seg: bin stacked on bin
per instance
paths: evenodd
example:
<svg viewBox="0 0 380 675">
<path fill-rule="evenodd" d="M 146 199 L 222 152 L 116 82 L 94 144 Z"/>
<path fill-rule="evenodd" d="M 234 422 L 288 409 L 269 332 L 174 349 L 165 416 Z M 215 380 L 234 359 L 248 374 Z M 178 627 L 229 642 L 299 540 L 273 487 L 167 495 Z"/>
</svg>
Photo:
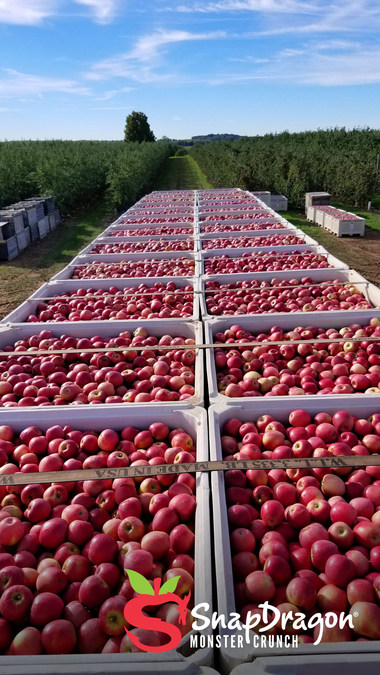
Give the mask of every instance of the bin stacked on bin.
<svg viewBox="0 0 380 675">
<path fill-rule="evenodd" d="M 44 198 L 36 196 L 0 209 L 0 260 L 11 260 L 16 257 L 32 243 L 37 240 L 43 238 L 60 224 L 61 220 L 59 210 L 55 208 L 54 200 L 50 197 Z"/>
</svg>

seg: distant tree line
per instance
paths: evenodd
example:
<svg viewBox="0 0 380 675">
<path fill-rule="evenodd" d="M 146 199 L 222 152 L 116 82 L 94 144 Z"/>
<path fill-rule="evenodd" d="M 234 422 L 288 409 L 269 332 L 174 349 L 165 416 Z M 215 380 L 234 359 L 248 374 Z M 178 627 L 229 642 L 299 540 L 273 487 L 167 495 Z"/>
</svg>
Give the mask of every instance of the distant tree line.
<svg viewBox="0 0 380 675">
<path fill-rule="evenodd" d="M 192 146 L 199 143 L 201 144 L 214 142 L 221 141 L 229 141 L 236 140 L 242 138 L 240 135 L 234 134 L 210 134 L 193 136 L 189 139 L 172 140 L 177 144 L 181 146 Z"/>
<path fill-rule="evenodd" d="M 239 187 L 250 190 L 268 190 L 272 192 L 286 195 L 291 206 L 303 206 L 305 191 L 328 191 L 338 200 L 357 206 L 367 206 L 368 201 L 379 191 L 378 171 L 380 148 L 380 130 L 334 128 L 334 129 L 292 133 L 286 132 L 261 136 L 245 137 L 230 141 L 220 141 L 205 144 L 197 143 L 189 151 L 215 187 Z"/>
</svg>

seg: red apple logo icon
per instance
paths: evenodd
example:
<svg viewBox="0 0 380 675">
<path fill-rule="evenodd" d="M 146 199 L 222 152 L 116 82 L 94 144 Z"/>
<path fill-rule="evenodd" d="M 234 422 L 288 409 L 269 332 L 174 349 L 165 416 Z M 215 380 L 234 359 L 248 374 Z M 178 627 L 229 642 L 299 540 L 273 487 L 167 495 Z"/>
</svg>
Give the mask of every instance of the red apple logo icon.
<svg viewBox="0 0 380 675">
<path fill-rule="evenodd" d="M 125 628 L 127 634 L 132 643 L 139 649 L 146 652 L 157 653 L 169 651 L 176 648 L 180 644 L 182 637 L 181 630 L 173 624 L 156 617 L 147 616 L 144 612 L 145 607 L 159 606 L 169 602 L 177 604 L 179 613 L 178 624 L 186 625 L 187 607 L 191 596 L 191 592 L 182 598 L 174 593 L 178 583 L 179 576 L 168 579 L 161 587 L 161 578 L 155 578 L 152 587 L 149 581 L 141 574 L 133 570 L 125 569 L 133 589 L 139 595 L 127 602 L 124 609 L 124 616 L 129 625 L 150 631 L 156 631 L 167 635 L 170 639 L 165 644 L 157 646 L 145 644 L 135 635 Z"/>
</svg>

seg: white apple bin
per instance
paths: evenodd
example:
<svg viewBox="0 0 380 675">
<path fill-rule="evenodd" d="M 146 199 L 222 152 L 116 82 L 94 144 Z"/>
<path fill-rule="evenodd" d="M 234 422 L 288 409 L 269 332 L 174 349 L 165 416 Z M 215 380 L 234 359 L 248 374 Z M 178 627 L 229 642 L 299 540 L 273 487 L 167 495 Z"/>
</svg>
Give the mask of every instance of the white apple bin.
<svg viewBox="0 0 380 675">
<path fill-rule="evenodd" d="M 175 208 L 194 209 L 196 202 L 196 191 L 192 190 L 180 200 L 174 196 L 173 192 L 177 193 L 181 191 L 172 191 L 164 193 L 159 191 L 152 192 L 146 195 L 133 205 L 129 211 L 142 208 L 147 208 L 147 204 L 150 206 L 153 202 L 154 208 L 174 207 Z"/>
<path fill-rule="evenodd" d="M 128 226 L 132 224 L 148 226 L 158 226 L 163 224 L 172 225 L 177 225 L 177 223 L 183 223 L 186 225 L 191 225 L 194 221 L 193 213 L 187 214 L 173 214 L 169 213 L 165 210 L 164 212 L 156 215 L 146 215 L 143 213 L 136 213 L 124 215 L 124 217 L 119 223 Z M 135 221 L 140 219 L 144 219 L 144 223 L 139 223 Z"/>
<path fill-rule="evenodd" d="M 342 270 L 348 270 L 349 266 L 345 263 L 329 253 L 324 247 L 320 246 L 311 247 L 309 246 L 305 248 L 311 249 L 315 253 L 320 254 L 325 256 L 328 264 L 331 266 L 330 270 L 335 268 Z M 205 266 L 204 264 L 206 259 L 214 257 L 220 257 L 226 254 L 225 250 L 210 250 L 206 251 L 202 251 L 201 254 L 202 276 L 210 276 L 205 271 Z M 230 258 L 239 260 L 247 253 L 247 249 L 229 249 L 227 254 Z M 272 270 L 272 271 L 256 273 L 257 274 L 276 275 L 281 271 Z M 312 268 L 306 268 L 301 270 L 307 277 L 311 271 L 319 271 Z M 289 247 L 296 250 L 301 250 L 296 246 L 294 247 Z M 220 279 L 225 275 L 218 275 Z M 288 248 L 288 247 L 281 247 L 281 249 Z M 273 251 L 273 247 L 268 250 Z M 286 252 L 284 251 L 278 251 L 277 253 L 282 252 Z M 260 249 L 256 249 L 257 252 Z M 323 268 L 324 271 L 327 268 Z M 296 270 L 291 270 L 292 272 Z"/>
<path fill-rule="evenodd" d="M 158 223 L 146 223 L 145 225 L 140 223 L 124 223 L 120 218 L 116 221 L 106 228 L 106 231 L 114 231 L 126 229 L 136 231 L 136 234 L 138 234 L 139 229 L 147 227 L 153 230 L 157 228 L 162 226 L 188 228 L 190 232 L 195 228 L 197 217 L 196 219 L 196 212 L 194 215 L 194 221 L 190 222 Z"/>
<path fill-rule="evenodd" d="M 316 242 L 312 244 L 277 245 L 265 246 L 249 246 L 242 248 L 226 248 L 204 249 L 201 251 L 202 259 L 207 258 L 227 255 L 233 258 L 236 252 L 241 258 L 244 253 L 271 253 L 275 255 L 298 253 L 323 253 L 325 256 L 327 253 L 326 249 L 320 250 L 322 248 Z"/>
<path fill-rule="evenodd" d="M 98 263 L 114 263 L 134 261 L 152 260 L 154 261 L 169 260 L 181 258 L 197 261 L 199 257 L 195 251 L 160 251 L 156 252 L 137 252 L 133 253 L 103 254 L 92 254 L 88 253 L 78 255 L 70 262 L 70 266 L 97 262 Z M 51 279 L 55 280 L 56 276 Z M 91 243 L 91 249 L 93 246 Z"/>
<path fill-rule="evenodd" d="M 221 223 L 230 225 L 235 224 L 242 224 L 251 222 L 255 222 L 260 223 L 260 221 L 267 223 L 274 223 L 283 222 L 284 219 L 280 216 L 275 216 L 269 213 L 269 216 L 265 215 L 265 218 L 257 217 L 249 217 L 248 214 L 245 218 L 235 219 L 220 219 L 220 215 L 214 214 L 213 217 L 208 220 L 205 220 L 205 214 L 203 217 L 199 216 L 199 223 L 201 228 L 204 225 L 212 225 Z"/>
<path fill-rule="evenodd" d="M 213 405 L 209 409 L 210 460 L 223 460 L 220 438 L 223 425 L 230 418 L 238 418 L 243 422 L 250 421 L 255 422 L 261 415 L 270 413 L 273 418 L 283 423 L 287 421 L 291 411 L 300 407 L 312 415 L 324 411 L 332 414 L 341 410 L 345 410 L 358 417 L 367 417 L 372 413 L 380 411 L 380 395 L 369 397 L 357 397 L 321 396 L 317 398 L 308 396 L 295 400 L 289 397 L 288 400 L 272 397 L 269 404 L 265 398 L 245 399 L 237 406 L 226 403 L 219 405 Z M 228 615 L 236 611 L 234 593 L 227 510 L 223 472 L 211 472 L 211 489 L 213 509 L 214 537 L 218 613 Z M 261 657 L 278 656 L 285 660 L 288 654 L 297 659 L 309 654 L 314 659 L 324 655 L 359 654 L 364 656 L 369 652 L 376 652 L 380 663 L 380 641 L 368 641 L 360 642 L 354 641 L 341 643 L 325 643 L 315 646 L 311 644 L 300 644 L 298 648 L 283 649 L 275 648 L 267 649 L 261 648 L 255 649 L 250 645 L 245 644 L 243 648 L 221 648 L 219 652 L 219 661 L 222 675 L 227 675 L 235 667 L 244 662 L 251 662 Z M 221 628 L 221 635 L 231 635 L 239 633 Z M 290 669 L 285 671 L 287 675 L 294 672 Z M 302 670 L 298 673 L 303 675 L 307 670 Z M 241 672 L 253 673 L 252 669 Z M 277 674 L 282 672 L 271 670 Z"/>
<path fill-rule="evenodd" d="M 273 228 L 254 230 L 249 229 L 243 230 L 226 230 L 215 232 L 208 232 L 202 231 L 200 235 L 200 241 L 202 245 L 203 240 L 223 237 L 236 237 L 244 236 L 254 238 L 254 237 L 269 236 L 274 236 L 278 235 L 283 236 L 292 234 L 295 235 L 305 236 L 303 232 L 295 227 L 290 225 L 283 225 L 283 229 L 273 229 Z"/>
<path fill-rule="evenodd" d="M 346 212 L 353 217 L 350 219 L 340 219 L 337 215 L 336 217 L 330 213 L 326 213 L 323 228 L 339 237 L 347 235 L 351 236 L 355 235 L 364 236 L 365 232 L 365 219 L 357 217 L 354 213 Z"/>
<path fill-rule="evenodd" d="M 225 205 L 221 201 L 218 206 L 217 204 L 210 205 L 202 204 L 198 206 L 199 215 L 202 221 L 207 217 L 214 215 L 218 218 L 221 214 L 228 215 L 240 215 L 260 213 L 264 213 L 272 216 L 277 215 L 275 211 L 263 203 L 246 204 L 239 204 L 235 206 L 229 204 Z"/>
<path fill-rule="evenodd" d="M 199 207 L 198 214 L 199 219 L 202 223 L 214 220 L 227 219 L 224 217 L 229 216 L 228 220 L 234 218 L 244 220 L 259 218 L 259 219 L 263 216 L 270 218 L 278 217 L 276 213 L 267 207 L 264 208 L 258 205 L 251 205 L 250 207 L 243 208 L 239 206 L 235 208 L 231 206 L 220 204 L 219 207 L 215 205 L 209 208 Z"/>
<path fill-rule="evenodd" d="M 189 234 L 175 234 L 171 235 L 167 234 L 163 235 L 144 235 L 144 239 L 140 236 L 120 236 L 113 236 L 111 230 L 106 230 L 94 240 L 93 245 L 96 243 L 103 243 L 114 244 L 120 242 L 129 242 L 152 241 L 158 241 L 162 240 L 169 241 L 184 241 L 195 238 L 194 231 L 189 232 Z"/>
<path fill-rule="evenodd" d="M 306 235 L 300 230 L 296 230 L 293 232 L 283 232 L 281 229 L 270 235 L 266 234 L 262 236 L 285 236 L 289 235 L 296 236 L 302 241 L 297 244 L 285 244 L 255 245 L 255 239 L 257 236 L 254 232 L 245 234 L 239 233 L 234 234 L 230 233 L 214 233 L 213 236 L 201 237 L 201 247 L 202 253 L 208 251 L 227 251 L 236 250 L 235 248 L 223 247 L 221 248 L 216 246 L 214 249 L 208 249 L 204 248 L 204 241 L 206 240 L 216 242 L 221 239 L 228 238 L 238 238 L 241 236 L 249 237 L 249 245 L 244 247 L 244 251 L 258 250 L 271 251 L 275 249 L 277 251 L 284 252 L 288 250 L 305 250 L 309 248 L 317 247 L 319 245 L 317 241 Z"/>
<path fill-rule="evenodd" d="M 90 255 L 94 247 L 99 244 L 106 244 L 117 245 L 118 243 L 129 242 L 140 242 L 148 244 L 153 240 L 149 237 L 132 237 L 112 238 L 101 235 L 90 244 L 83 249 L 78 255 Z M 197 238 L 193 237 L 188 237 L 185 235 L 178 235 L 170 237 L 163 236 L 158 238 L 159 241 L 169 242 L 176 241 L 192 241 L 193 245 L 189 252 L 197 252 L 199 247 Z M 131 254 L 126 252 L 125 253 L 121 252 L 120 254 L 129 256 Z M 144 251 L 138 251 L 138 255 L 144 254 Z M 101 253 L 91 255 L 101 256 L 105 254 Z M 181 253 L 186 251 L 177 250 L 176 253 Z M 158 251 L 154 253 L 162 253 L 166 251 Z M 108 254 L 111 255 L 120 255 L 118 254 Z"/>
<path fill-rule="evenodd" d="M 306 209 L 306 217 L 307 221 L 314 223 L 315 223 L 315 212 L 317 207 L 313 206 L 308 206 Z"/>
<path fill-rule="evenodd" d="M 236 237 L 239 236 L 255 237 L 260 236 L 271 236 L 276 235 L 283 236 L 288 235 L 299 236 L 306 239 L 310 243 L 316 241 L 307 236 L 303 231 L 287 222 L 283 222 L 283 229 L 275 229 L 253 230 L 225 232 L 202 232 L 200 236 L 201 240 L 218 238 L 232 236 Z"/>
<path fill-rule="evenodd" d="M 182 195 L 180 199 L 174 196 L 173 192 L 177 193 L 180 191 L 171 191 L 165 194 L 161 192 L 151 192 L 143 197 L 132 206 L 130 210 L 137 208 L 146 208 L 146 206 L 153 204 L 154 207 L 160 207 L 160 205 L 188 208 L 194 208 L 196 200 L 196 191 L 192 190 L 188 195 Z"/>
<path fill-rule="evenodd" d="M 95 335 L 102 337 L 114 337 L 127 330 L 133 331 L 143 324 L 139 321 L 118 321 L 110 322 L 104 321 L 48 323 L 18 323 L 0 325 L 0 350 L 8 345 L 12 345 L 19 340 L 38 333 L 42 330 L 50 330 L 55 337 L 59 337 L 63 334 L 68 336 L 89 338 Z M 145 321 L 143 325 L 151 335 L 158 337 L 168 334 L 194 339 L 196 344 L 202 344 L 202 324 L 198 322 L 192 322 L 180 321 L 174 322 L 163 320 L 157 321 Z M 203 406 L 204 400 L 204 380 L 203 357 L 202 350 L 197 350 L 195 364 L 195 378 L 194 382 L 195 394 L 184 401 L 168 402 L 153 401 L 144 404 L 156 408 L 160 406 L 186 408 L 194 406 Z M 138 404 L 99 404 L 95 406 L 88 404 L 84 406 L 86 409 L 94 407 L 99 411 L 99 415 L 109 415 L 111 409 L 117 409 L 125 411 L 129 405 L 135 408 Z M 12 419 L 20 408 L 7 408 L 8 419 Z M 57 405 L 44 408 L 53 418 L 56 413 Z M 23 407 L 22 411 L 33 410 L 37 416 L 40 407 Z M 77 406 L 68 406 L 71 411 Z"/>
<path fill-rule="evenodd" d="M 177 202 L 169 199 L 169 206 L 163 200 L 159 200 L 157 205 L 155 204 L 152 208 L 152 210 L 170 208 L 174 207 L 175 208 L 181 209 L 185 212 L 194 209 L 194 199 L 189 199 L 184 202 Z M 151 200 L 146 200 L 144 198 L 134 204 L 129 210 L 130 213 L 136 210 L 150 208 Z"/>
<path fill-rule="evenodd" d="M 270 223 L 280 223 L 285 227 L 291 229 L 296 229 L 296 225 L 293 225 L 292 223 L 279 213 L 270 213 L 268 217 L 262 218 L 237 218 L 233 220 L 224 220 L 216 219 L 218 224 L 234 225 L 250 223 L 258 223 L 263 222 L 267 224 Z M 203 220 L 200 224 L 202 234 L 204 232 L 203 227 L 206 225 L 213 225 L 213 221 Z"/>
<path fill-rule="evenodd" d="M 132 207 L 128 214 L 128 217 L 136 218 L 158 218 L 162 216 L 185 217 L 193 216 L 194 212 L 194 206 L 181 206 L 180 208 L 173 205 L 168 206 L 150 207 L 145 206 L 137 207 Z"/>
<path fill-rule="evenodd" d="M 207 197 L 199 197 L 199 207 L 219 206 L 225 204 L 230 207 L 234 208 L 238 208 L 243 205 L 266 206 L 270 206 L 257 197 L 246 193 L 243 198 L 238 193 L 228 195 L 226 194 L 220 196 L 218 200 L 218 195 L 211 195 Z"/>
<path fill-rule="evenodd" d="M 326 675 L 357 675 L 363 671 L 368 675 L 378 675 L 379 669 L 380 655 L 375 651 L 374 653 L 362 654 L 340 654 L 320 655 L 316 656 L 312 655 L 300 655 L 285 657 L 277 657 L 259 658 L 252 663 L 242 664 L 231 671 L 231 675 L 272 675 L 274 672 L 277 675 L 303 675 L 307 672 L 310 675 L 320 675 L 321 671 Z"/>
<path fill-rule="evenodd" d="M 174 406 L 152 409 L 146 405 L 137 405 L 129 413 L 115 408 L 109 409 L 106 416 L 99 415 L 95 409 L 79 407 L 73 409 L 55 408 L 53 417 L 47 413 L 47 408 L 34 409 L 22 408 L 15 412 L 11 419 L 6 409 L 0 409 L 0 425 L 7 424 L 18 432 L 32 425 L 44 431 L 53 424 L 70 425 L 75 429 L 84 430 L 91 428 L 99 432 L 106 427 L 120 430 L 129 424 L 145 430 L 152 423 L 158 421 L 165 423 L 171 428 L 181 427 L 196 441 L 197 461 L 208 461 L 207 413 L 201 408 L 193 408 L 186 410 L 177 410 Z M 0 673 L 7 675 L 15 673 L 26 675 L 31 672 L 55 675 L 66 673 L 74 674 L 82 672 L 91 675 L 106 673 L 140 672 L 140 664 L 150 664 L 151 672 L 166 672 L 161 669 L 160 662 L 175 663 L 178 668 L 178 673 L 187 673 L 186 666 L 197 665 L 211 665 L 213 658 L 212 649 L 208 648 L 190 651 L 190 632 L 182 640 L 177 649 L 161 654 L 82 654 L 46 656 L 0 656 Z M 195 553 L 194 592 L 194 603 L 208 602 L 211 608 L 213 604 L 211 564 L 210 501 L 209 474 L 197 472 L 196 477 Z M 157 663 L 157 669 L 152 668 L 153 663 Z M 35 663 L 36 670 L 29 669 Z M 78 671 L 77 666 L 84 669 Z M 61 670 L 64 665 L 67 669 Z"/>
<path fill-rule="evenodd" d="M 171 260 L 180 258 L 184 258 L 195 261 L 194 276 L 199 277 L 201 270 L 201 264 L 194 253 L 184 252 L 166 252 L 162 253 L 141 253 L 129 254 L 127 259 L 126 254 L 122 255 L 112 255 L 112 257 L 105 255 L 101 256 L 101 261 L 99 256 L 78 256 L 71 261 L 72 262 L 51 278 L 51 281 L 66 280 L 72 279 L 75 268 L 80 265 L 85 265 L 94 261 L 100 263 L 121 262 L 151 260 Z M 102 279 L 103 282 L 114 281 L 117 279 Z M 177 278 L 174 276 L 169 276 L 165 279 L 169 280 Z M 133 277 L 134 281 L 140 279 L 140 277 Z M 156 277 L 152 277 L 154 280 Z"/>
<path fill-rule="evenodd" d="M 136 675 L 137 672 L 148 675 L 152 674 L 161 675 L 218 675 L 217 671 L 210 667 L 187 662 L 178 656 L 174 657 L 172 661 L 152 661 L 138 654 L 130 653 L 127 661 L 117 654 L 100 655 L 82 655 L 78 654 L 68 655 L 59 655 L 59 664 L 56 656 L 30 656 L 26 657 L 12 656 L 6 656 L 0 657 L 0 675 L 51 675 L 103 675 L 107 672 L 107 675 Z M 98 657 L 107 656 L 107 659 Z"/>
<path fill-rule="evenodd" d="M 144 278 L 140 277 L 133 279 L 113 279 L 76 280 L 58 281 L 45 284 L 36 291 L 29 299 L 25 301 L 3 319 L 0 324 L 9 323 L 22 323 L 26 322 L 28 316 L 35 313 L 36 308 L 41 301 L 40 298 L 45 298 L 66 293 L 72 293 L 79 289 L 102 289 L 106 290 L 111 287 L 115 287 L 121 290 L 130 289 L 135 289 L 138 294 L 137 286 L 143 284 L 148 287 L 152 287 L 156 282 L 168 283 L 168 277 L 164 278 Z M 194 289 L 193 300 L 193 312 L 192 316 L 185 319 L 179 317 L 164 319 L 172 323 L 180 321 L 199 321 L 199 279 L 192 277 L 187 278 L 183 277 L 172 277 L 178 289 L 180 289 L 192 284 Z M 157 319 L 139 319 L 142 325 L 146 325 L 147 321 L 163 320 L 157 316 Z M 82 325 L 89 322 L 74 322 Z M 27 323 L 32 327 L 34 323 Z M 99 300 L 103 297 L 99 295 Z M 55 325 L 60 325 L 60 323 L 55 323 Z"/>
<path fill-rule="evenodd" d="M 214 335 L 227 329 L 232 325 L 239 325 L 244 329 L 256 334 L 268 332 L 274 324 L 287 331 L 292 330 L 297 326 L 310 326 L 311 322 L 306 313 L 274 315 L 269 313 L 265 314 L 246 316 L 234 316 L 218 318 L 204 322 L 204 337 L 206 345 L 214 343 Z M 380 309 L 368 309 L 366 310 L 336 312 L 332 311 L 324 313 L 318 312 L 313 313 L 312 325 L 321 328 L 334 328 L 339 329 L 352 323 L 367 324 L 372 317 L 380 318 Z M 213 404 L 227 401 L 231 404 L 241 404 L 247 399 L 242 397 L 230 398 L 218 392 L 213 349 L 206 349 L 206 368 L 210 402 Z M 280 400 L 298 402 L 300 407 L 304 405 L 305 400 L 317 400 L 326 399 L 326 395 L 315 394 L 302 396 L 254 397 L 255 403 L 262 400 L 266 401 L 266 407 L 272 407 L 274 401 Z M 347 394 L 333 395 L 342 401 L 341 406 L 353 399 L 357 401 L 363 399 L 371 401 L 375 395 L 356 394 Z M 342 336 L 342 342 L 347 341 Z M 229 346 L 233 348 L 233 343 Z"/>
<path fill-rule="evenodd" d="M 301 279 L 307 276 L 311 277 L 313 283 L 320 283 L 326 281 L 333 283 L 336 280 L 353 284 L 357 284 L 357 288 L 362 292 L 365 298 L 376 308 L 380 308 L 380 289 L 371 283 L 354 270 L 337 270 L 329 268 L 317 270 L 311 270 L 310 275 L 305 275 L 303 270 L 298 270 L 268 273 L 259 273 L 211 276 L 202 276 L 200 282 L 201 287 L 200 306 L 202 319 L 213 320 L 220 317 L 208 314 L 205 299 L 205 284 L 209 281 L 218 281 L 225 284 L 239 282 L 237 281 L 265 280 L 269 281 L 274 278 L 281 280 Z M 278 317 L 284 316 L 289 314 L 298 316 L 302 315 L 302 321 L 305 316 L 309 316 L 312 320 L 315 315 L 329 316 L 330 311 L 314 312 L 304 312 L 301 310 L 298 312 L 290 312 L 282 313 L 276 312 L 275 316 Z M 333 310 L 336 312 L 345 312 L 348 310 Z M 241 315 L 232 315 L 238 320 Z M 264 274 L 268 275 L 267 279 L 262 278 Z M 359 312 L 364 310 L 353 310 L 352 311 Z"/>
<path fill-rule="evenodd" d="M 169 197 L 151 199 L 143 198 L 128 209 L 127 214 L 130 215 L 137 211 L 155 212 L 165 211 L 174 209 L 179 212 L 181 211 L 185 214 L 189 212 L 193 212 L 195 207 L 195 196 L 184 199 L 186 200 L 181 201 L 173 199 Z"/>
<path fill-rule="evenodd" d="M 314 215 L 315 221 L 315 223 L 323 227 L 324 226 L 325 216 L 326 216 L 325 211 L 321 210 L 317 207 L 316 206 Z"/>
</svg>

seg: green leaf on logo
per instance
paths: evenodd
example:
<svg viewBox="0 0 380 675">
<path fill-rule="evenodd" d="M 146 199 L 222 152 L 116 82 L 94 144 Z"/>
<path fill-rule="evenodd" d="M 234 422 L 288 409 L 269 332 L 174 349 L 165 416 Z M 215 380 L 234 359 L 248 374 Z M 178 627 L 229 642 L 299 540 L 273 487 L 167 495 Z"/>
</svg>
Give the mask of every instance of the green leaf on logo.
<svg viewBox="0 0 380 675">
<path fill-rule="evenodd" d="M 166 593 L 174 593 L 175 590 L 177 586 L 180 576 L 176 576 L 166 581 L 161 587 L 158 594 L 162 595 Z"/>
<path fill-rule="evenodd" d="M 144 576 L 137 572 L 129 569 L 125 569 L 125 572 L 128 574 L 131 585 L 134 591 L 140 594 L 154 595 L 154 590 L 149 582 Z"/>
</svg>

